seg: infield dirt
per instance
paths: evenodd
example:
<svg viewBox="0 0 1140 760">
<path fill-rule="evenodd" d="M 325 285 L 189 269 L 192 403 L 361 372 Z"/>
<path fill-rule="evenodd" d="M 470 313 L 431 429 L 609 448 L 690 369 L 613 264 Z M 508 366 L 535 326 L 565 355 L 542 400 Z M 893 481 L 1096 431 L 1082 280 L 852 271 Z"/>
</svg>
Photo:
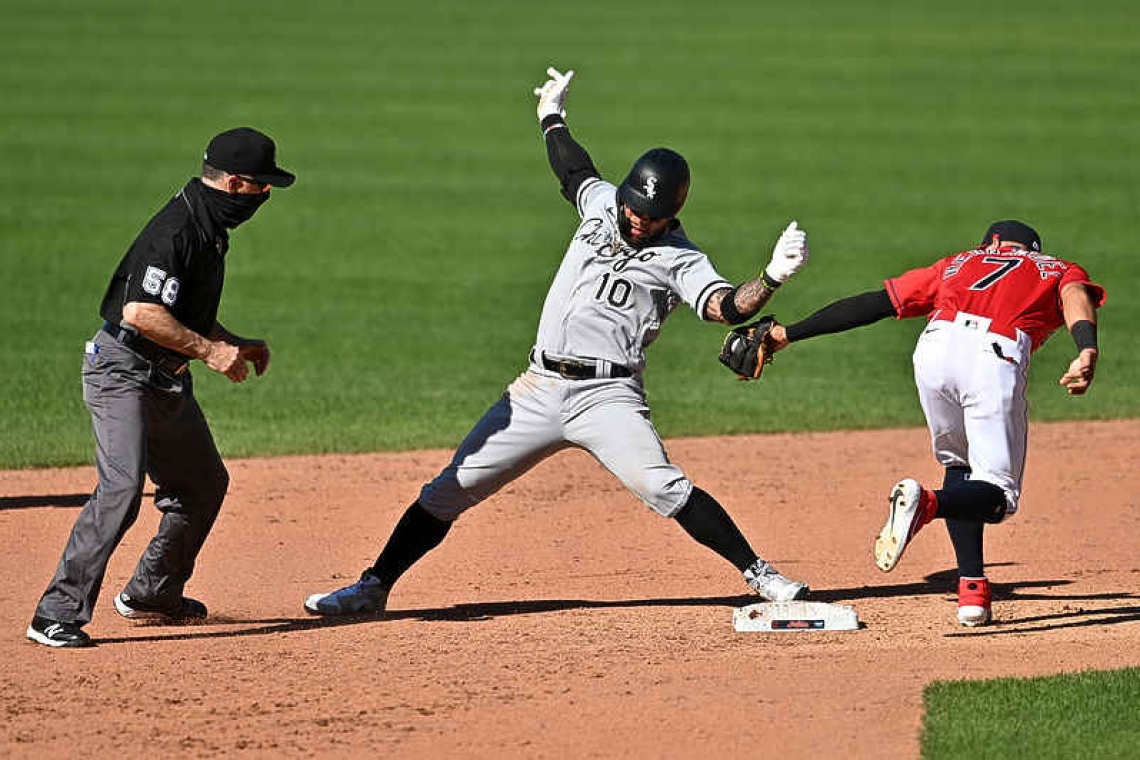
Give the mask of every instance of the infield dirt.
<svg viewBox="0 0 1140 760">
<path fill-rule="evenodd" d="M 870 546 L 886 515 L 886 494 L 900 476 L 938 481 L 924 429 L 671 440 L 668 452 L 693 480 L 720 499 L 760 553 L 791 577 L 811 582 L 813 599 L 854 605 L 866 627 L 850 633 L 737 634 L 732 627 L 732 608 L 755 602 L 733 568 L 644 507 L 586 454 L 558 454 L 458 521 L 450 536 L 394 590 L 387 616 L 333 622 L 307 616 L 300 605 L 307 594 L 346 585 L 370 564 L 400 513 L 449 456 L 448 451 L 230 461 L 231 492 L 188 590 L 212 610 L 203 625 L 140 625 L 117 617 L 111 603 L 159 520 L 148 494 L 139 521 L 113 557 L 90 633 L 99 645 L 87 650 L 49 650 L 24 640 L 24 630 L 95 476 L 92 468 L 0 472 L 0 641 L 6 662 L 0 677 L 0 754 L 15 757 L 385 756 L 404 757 L 917 757 L 924 687 L 931 680 L 1041 674 L 1140 665 L 1140 520 L 1134 464 L 1140 451 L 1140 421 L 1032 425 L 1022 510 L 1009 523 L 988 529 L 987 553 L 997 625 L 970 631 L 955 623 L 953 554 L 941 523 L 923 529 L 896 570 L 886 575 L 874 568 Z"/>
</svg>

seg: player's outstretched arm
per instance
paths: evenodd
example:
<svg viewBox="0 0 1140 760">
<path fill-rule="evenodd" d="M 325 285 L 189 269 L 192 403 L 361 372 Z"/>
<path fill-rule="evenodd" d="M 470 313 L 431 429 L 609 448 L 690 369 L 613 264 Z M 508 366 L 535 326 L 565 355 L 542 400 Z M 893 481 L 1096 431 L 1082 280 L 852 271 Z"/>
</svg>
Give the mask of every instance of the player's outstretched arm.
<svg viewBox="0 0 1140 760">
<path fill-rule="evenodd" d="M 1091 295 L 1086 287 L 1079 283 L 1071 283 L 1063 288 L 1061 292 L 1063 316 L 1078 350 L 1078 355 L 1070 364 L 1068 369 L 1058 382 L 1072 395 L 1082 395 L 1087 392 L 1093 381 L 1099 353 L 1097 338 L 1095 304 Z"/>
<path fill-rule="evenodd" d="M 774 352 L 783 349 L 792 342 L 820 335 L 836 333 L 873 323 L 888 317 L 898 317 L 897 311 L 886 290 L 882 289 L 841 299 L 825 306 L 804 319 L 788 325 L 776 324 L 770 334 L 770 342 Z"/>
<path fill-rule="evenodd" d="M 824 307 L 805 319 L 786 327 L 769 315 L 753 323 L 736 328 L 725 337 L 719 356 L 719 361 L 744 380 L 759 378 L 775 353 L 787 347 L 792 341 L 823 334 L 838 332 L 874 322 L 897 313 L 885 289 L 842 299 Z"/>
<path fill-rule="evenodd" d="M 799 228 L 797 221 L 792 221 L 780 236 L 774 248 L 771 260 L 757 277 L 731 289 L 726 288 L 716 292 L 709 298 L 706 307 L 706 319 L 732 325 L 743 323 L 757 314 L 770 299 L 778 288 L 800 270 L 810 257 L 806 231 Z"/>
<path fill-rule="evenodd" d="M 550 78 L 533 92 L 538 96 L 537 114 L 544 137 L 551 168 L 560 181 L 563 195 L 572 204 L 576 204 L 577 191 L 586 180 L 600 175 L 585 149 L 572 138 L 565 121 L 565 103 L 570 82 L 575 72 L 570 70 L 563 74 L 551 66 L 546 72 Z"/>
</svg>

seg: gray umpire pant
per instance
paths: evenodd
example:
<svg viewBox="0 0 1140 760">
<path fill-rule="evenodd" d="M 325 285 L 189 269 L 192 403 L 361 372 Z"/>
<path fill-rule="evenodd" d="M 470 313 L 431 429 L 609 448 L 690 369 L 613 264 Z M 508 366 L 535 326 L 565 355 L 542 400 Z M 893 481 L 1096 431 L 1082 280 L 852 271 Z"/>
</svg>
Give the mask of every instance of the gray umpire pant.
<svg viewBox="0 0 1140 760">
<path fill-rule="evenodd" d="M 96 446 L 97 487 L 76 520 L 56 572 L 39 603 L 35 614 L 57 621 L 83 625 L 90 622 L 110 556 L 138 516 L 146 474 L 156 485 L 155 503 L 162 515 L 158 531 L 144 552 L 125 590 L 132 598 L 147 604 L 177 609 L 198 554 L 221 507 L 230 480 L 193 392 L 189 372 L 174 376 L 160 370 L 100 330 L 88 346 L 83 369 L 84 399 L 91 415 Z"/>
</svg>

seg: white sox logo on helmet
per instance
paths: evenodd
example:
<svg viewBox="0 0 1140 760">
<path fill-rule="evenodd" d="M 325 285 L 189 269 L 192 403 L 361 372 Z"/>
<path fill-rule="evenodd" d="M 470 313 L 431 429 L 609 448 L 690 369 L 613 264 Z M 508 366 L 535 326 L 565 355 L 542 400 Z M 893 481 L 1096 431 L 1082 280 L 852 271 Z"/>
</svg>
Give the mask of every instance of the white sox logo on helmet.
<svg viewBox="0 0 1140 760">
<path fill-rule="evenodd" d="M 656 190 L 657 178 L 652 176 L 646 179 L 645 189 L 646 195 L 651 199 L 655 198 L 656 194 Z"/>
</svg>

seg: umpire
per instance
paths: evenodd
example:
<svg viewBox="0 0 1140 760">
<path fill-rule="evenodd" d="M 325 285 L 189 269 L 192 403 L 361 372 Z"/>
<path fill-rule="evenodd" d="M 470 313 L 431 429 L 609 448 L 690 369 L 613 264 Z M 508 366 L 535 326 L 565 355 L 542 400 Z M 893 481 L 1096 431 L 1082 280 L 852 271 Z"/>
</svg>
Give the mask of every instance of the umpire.
<svg viewBox="0 0 1140 760">
<path fill-rule="evenodd" d="M 250 362 L 260 377 L 269 365 L 270 353 L 265 341 L 239 338 L 217 322 L 230 230 L 250 219 L 270 195 L 270 188 L 291 186 L 296 177 L 276 165 L 274 140 L 257 130 L 243 127 L 218 134 L 208 144 L 200 178 L 193 178 L 149 222 L 126 253 L 112 277 L 99 311 L 105 322 L 86 347 L 83 375 L 84 400 L 91 414 L 95 442 L 98 485 L 76 520 L 55 574 L 38 605 L 26 635 L 31 640 L 50 647 L 83 647 L 93 642 L 81 628 L 90 621 L 111 554 L 138 516 L 146 474 L 156 485 L 155 503 L 162 515 L 158 531 L 145 550 L 130 581 L 114 602 L 123 617 L 204 618 L 208 612 L 202 603 L 182 595 L 199 552 L 221 507 L 230 480 L 195 396 L 188 364 L 195 358 L 238 383 L 246 379 Z"/>
</svg>

